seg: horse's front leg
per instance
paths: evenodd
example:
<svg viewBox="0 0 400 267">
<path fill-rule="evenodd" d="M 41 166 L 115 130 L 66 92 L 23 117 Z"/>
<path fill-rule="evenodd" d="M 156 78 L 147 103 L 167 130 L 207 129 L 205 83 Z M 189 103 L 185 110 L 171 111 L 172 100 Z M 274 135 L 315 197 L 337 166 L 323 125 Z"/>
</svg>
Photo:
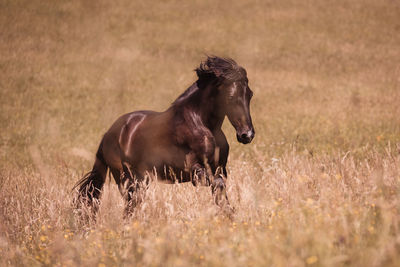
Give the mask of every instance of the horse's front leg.
<svg viewBox="0 0 400 267">
<path fill-rule="evenodd" d="M 207 186 L 211 185 L 212 181 L 211 172 L 207 172 L 206 167 L 201 165 L 200 163 L 196 163 L 192 166 L 191 175 L 192 176 L 191 178 L 192 184 L 195 186 L 199 186 L 199 185 L 203 186 Z"/>
<path fill-rule="evenodd" d="M 226 167 L 229 151 L 229 145 L 225 136 L 221 129 L 217 129 L 219 130 L 214 131 L 214 135 L 216 146 L 214 153 L 215 162 L 216 166 L 219 166 L 216 171 L 214 180 L 212 184 L 212 191 L 215 201 L 219 205 L 223 205 L 224 201 L 229 207 L 229 203 L 226 191 L 226 184 L 225 182 L 227 178 L 227 172 Z"/>
<path fill-rule="evenodd" d="M 230 205 L 228 199 L 226 191 L 226 184 L 224 179 L 222 175 L 217 175 L 213 180 L 212 185 L 211 183 L 212 194 L 214 198 L 215 203 L 220 206 Z"/>
<path fill-rule="evenodd" d="M 200 185 L 205 186 L 211 186 L 211 189 L 214 200 L 217 205 L 223 207 L 231 207 L 227 196 L 225 178 L 223 174 L 224 172 L 220 166 L 217 170 L 212 170 L 209 166 L 209 170 L 207 171 L 208 168 L 202 166 L 197 162 L 193 167 L 193 174 L 192 183 L 196 186 Z"/>
<path fill-rule="evenodd" d="M 224 166 L 216 168 L 214 163 L 208 164 L 205 160 L 203 164 L 197 161 L 195 156 L 192 152 L 187 155 L 187 161 L 191 167 L 192 181 L 193 185 L 196 186 L 200 185 L 205 186 L 211 186 L 212 193 L 215 203 L 219 206 L 225 206 L 225 204 L 229 205 L 228 198 L 226 192 L 226 186 L 224 177 L 226 170 Z"/>
<path fill-rule="evenodd" d="M 198 186 L 200 185 L 205 186 L 209 186 L 210 185 L 212 180 L 210 176 L 213 172 L 207 170 L 206 168 L 207 164 L 201 164 L 196 154 L 192 151 L 186 155 L 185 164 L 185 170 L 190 173 L 190 178 L 194 186 Z"/>
<path fill-rule="evenodd" d="M 186 159 L 187 166 L 191 166 L 192 183 L 195 185 L 204 185 L 211 186 L 212 192 L 215 202 L 219 206 L 229 206 L 228 199 L 226 193 L 226 185 L 223 177 L 226 175 L 226 162 L 229 150 L 229 147 L 223 134 L 218 134 L 216 139 L 209 130 L 203 128 L 202 134 L 197 136 L 193 136 L 189 139 L 192 141 L 189 145 L 192 150 L 187 156 Z"/>
</svg>

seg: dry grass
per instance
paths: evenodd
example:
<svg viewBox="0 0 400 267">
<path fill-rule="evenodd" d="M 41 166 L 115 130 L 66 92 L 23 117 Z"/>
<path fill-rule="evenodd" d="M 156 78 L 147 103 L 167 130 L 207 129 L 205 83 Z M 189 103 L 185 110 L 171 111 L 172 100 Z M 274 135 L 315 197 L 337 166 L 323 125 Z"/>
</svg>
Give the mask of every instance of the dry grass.
<svg viewBox="0 0 400 267">
<path fill-rule="evenodd" d="M 365 266 L 396 266 L 400 261 L 400 96 L 400 19 L 400 5 L 395 1 L 356 0 L 352 1 L 195 1 L 191 2 L 165 1 L 150 4 L 142 1 L 4 1 L 0 2 L 0 201 L 0 265 L 73 265 L 96 266 L 145 265 L 188 266 L 192 265 L 259 266 L 335 266 L 342 265 Z M 164 110 L 195 78 L 193 70 L 203 57 L 203 52 L 232 57 L 247 69 L 253 91 L 252 114 L 257 134 L 254 142 L 246 147 L 236 143 L 233 129 L 227 122 L 224 126 L 231 148 L 229 167 L 228 193 L 236 211 L 233 219 L 225 218 L 213 204 L 209 188 L 195 188 L 189 184 L 175 185 L 152 184 L 142 205 L 128 224 L 122 221 L 123 203 L 113 182 L 106 185 L 97 224 L 84 229 L 77 225 L 71 205 L 70 189 L 83 173 L 89 170 L 101 135 L 119 114 L 139 109 Z"/>
</svg>

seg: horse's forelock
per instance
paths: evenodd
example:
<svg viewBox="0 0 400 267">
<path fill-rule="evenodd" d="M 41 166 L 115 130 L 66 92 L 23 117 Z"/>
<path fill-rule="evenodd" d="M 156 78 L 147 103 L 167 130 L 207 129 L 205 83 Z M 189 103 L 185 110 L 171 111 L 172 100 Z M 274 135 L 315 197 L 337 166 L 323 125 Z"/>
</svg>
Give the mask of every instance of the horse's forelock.
<svg viewBox="0 0 400 267">
<path fill-rule="evenodd" d="M 218 79 L 222 78 L 233 82 L 242 79 L 246 77 L 246 73 L 245 69 L 241 67 L 232 59 L 228 58 L 224 58 L 213 56 L 208 56 L 204 62 L 201 62 L 199 67 L 195 69 L 196 72 L 199 79 L 176 99 L 173 103 L 173 105 L 178 106 L 184 104 L 201 90 L 211 83 L 216 81 L 215 76 Z M 231 90 L 230 94 L 232 95 L 235 93 Z"/>
</svg>

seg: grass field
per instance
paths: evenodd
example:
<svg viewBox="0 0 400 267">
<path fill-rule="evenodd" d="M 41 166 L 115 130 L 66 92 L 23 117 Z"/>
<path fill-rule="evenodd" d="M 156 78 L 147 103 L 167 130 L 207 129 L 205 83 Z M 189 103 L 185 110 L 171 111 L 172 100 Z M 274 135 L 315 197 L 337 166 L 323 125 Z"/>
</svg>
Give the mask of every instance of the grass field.
<svg viewBox="0 0 400 267">
<path fill-rule="evenodd" d="M 256 1 L 40 1 L 0 0 L 0 265 L 63 266 L 400 266 L 400 5 L 398 1 L 383 0 L 323 1 Z M 226 120 L 224 129 L 231 147 L 228 170 L 228 194 L 236 212 L 233 218 L 226 218 L 213 203 L 209 188 L 195 188 L 190 184 L 170 185 L 152 183 L 144 201 L 130 222 L 124 223 L 122 218 L 123 202 L 113 181 L 106 184 L 97 223 L 86 229 L 77 224 L 71 204 L 73 184 L 91 167 L 101 136 L 119 115 L 138 109 L 163 110 L 196 79 L 194 70 L 206 54 L 231 57 L 246 69 L 254 95 L 251 107 L 256 136 L 252 144 L 245 146 L 237 143 L 233 127 Z"/>
</svg>

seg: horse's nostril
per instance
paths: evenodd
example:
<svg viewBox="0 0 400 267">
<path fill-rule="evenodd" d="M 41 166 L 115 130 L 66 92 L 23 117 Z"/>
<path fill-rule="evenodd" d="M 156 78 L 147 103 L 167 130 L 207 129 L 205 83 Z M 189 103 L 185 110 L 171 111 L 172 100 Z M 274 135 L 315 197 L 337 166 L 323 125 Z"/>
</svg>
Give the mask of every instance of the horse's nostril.
<svg viewBox="0 0 400 267">
<path fill-rule="evenodd" d="M 245 133 L 241 135 L 242 140 L 243 139 L 246 139 L 247 137 L 247 133 L 246 135 Z"/>
</svg>

